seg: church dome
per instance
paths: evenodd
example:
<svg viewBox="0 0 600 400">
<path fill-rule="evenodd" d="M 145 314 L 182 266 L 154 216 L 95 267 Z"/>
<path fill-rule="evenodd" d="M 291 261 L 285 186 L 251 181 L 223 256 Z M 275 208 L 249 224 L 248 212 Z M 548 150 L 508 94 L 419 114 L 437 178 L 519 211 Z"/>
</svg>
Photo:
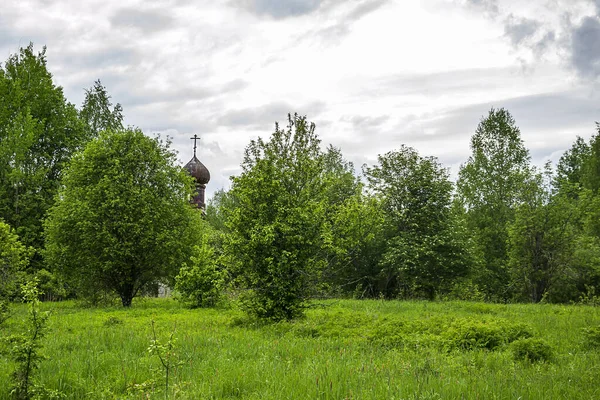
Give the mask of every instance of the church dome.
<svg viewBox="0 0 600 400">
<path fill-rule="evenodd" d="M 198 159 L 195 155 L 193 157 L 184 167 L 193 178 L 195 179 L 198 184 L 205 185 L 209 182 L 210 178 L 210 174 L 208 170 Z"/>
</svg>

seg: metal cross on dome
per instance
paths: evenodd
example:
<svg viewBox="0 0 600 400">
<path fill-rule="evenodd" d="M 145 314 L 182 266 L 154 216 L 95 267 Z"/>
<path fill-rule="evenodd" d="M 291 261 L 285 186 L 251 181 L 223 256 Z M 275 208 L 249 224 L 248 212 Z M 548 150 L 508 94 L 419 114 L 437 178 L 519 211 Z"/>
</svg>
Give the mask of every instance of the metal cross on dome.
<svg viewBox="0 0 600 400">
<path fill-rule="evenodd" d="M 195 158 L 196 155 L 196 150 L 197 146 L 196 144 L 197 140 L 201 139 L 196 135 L 198 134 L 195 134 L 194 137 L 193 137 L 189 139 L 194 140 L 193 154 Z"/>
</svg>

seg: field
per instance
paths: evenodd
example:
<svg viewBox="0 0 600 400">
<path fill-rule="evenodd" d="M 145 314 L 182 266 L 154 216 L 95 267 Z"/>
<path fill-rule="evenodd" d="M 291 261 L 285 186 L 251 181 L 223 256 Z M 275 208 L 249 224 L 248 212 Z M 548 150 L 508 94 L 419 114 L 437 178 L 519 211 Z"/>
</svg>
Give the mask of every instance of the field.
<svg viewBox="0 0 600 400">
<path fill-rule="evenodd" d="M 165 344 L 174 329 L 176 367 L 171 373 L 167 397 L 181 399 L 541 399 L 600 399 L 600 309 L 592 306 L 530 305 L 502 305 L 462 302 L 430 302 L 333 300 L 314 302 L 303 320 L 273 324 L 261 324 L 249 320 L 235 308 L 189 310 L 170 299 L 137 299 L 130 310 L 118 308 L 84 308 L 74 302 L 44 303 L 41 308 L 51 311 L 50 330 L 43 342 L 43 353 L 46 357 L 36 375 L 38 383 L 68 399 L 165 398 L 165 375 L 158 356 L 148 351 L 153 336 L 152 320 L 160 343 Z M 9 398 L 11 363 L 4 356 L 0 360 L 0 399 Z M 22 331 L 26 308 L 20 305 L 0 334 L 4 335 Z"/>
</svg>

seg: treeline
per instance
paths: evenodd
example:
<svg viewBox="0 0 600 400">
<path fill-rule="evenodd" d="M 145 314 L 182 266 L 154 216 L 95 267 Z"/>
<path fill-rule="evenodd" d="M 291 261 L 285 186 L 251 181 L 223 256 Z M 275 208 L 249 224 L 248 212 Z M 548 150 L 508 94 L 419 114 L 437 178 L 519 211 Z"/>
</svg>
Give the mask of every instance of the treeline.
<svg viewBox="0 0 600 400">
<path fill-rule="evenodd" d="M 344 160 L 339 150 L 333 147 L 322 150 L 313 125 L 303 117 L 293 116 L 285 129 L 278 128 L 268 141 L 254 140 L 246 149 L 241 175 L 232 178 L 232 190 L 217 192 L 207 210 L 207 218 L 214 230 L 213 245 L 223 255 L 221 268 L 230 271 L 233 278 L 249 289 L 251 309 L 276 318 L 293 316 L 302 307 L 302 300 L 316 295 L 399 298 L 445 298 L 511 302 L 568 302 L 595 299 L 600 276 L 600 142 L 598 131 L 587 141 L 580 138 L 564 153 L 555 169 L 548 163 L 542 168 L 532 167 L 530 156 L 513 118 L 506 109 L 492 109 L 479 123 L 471 140 L 471 155 L 460 168 L 456 184 L 450 180 L 448 171 L 435 157 L 421 156 L 416 149 L 404 146 L 380 156 L 374 166 L 363 166 L 362 173 L 357 176 L 353 165 Z M 295 298 L 282 308 L 277 300 L 287 297 Z"/>
<path fill-rule="evenodd" d="M 461 167 L 456 182 L 450 180 L 449 171 L 436 159 L 405 145 L 378 157 L 377 164 L 363 167 L 360 174 L 333 145 L 324 149 L 311 122 L 301 116 L 291 114 L 285 127 L 277 125 L 269 138 L 251 141 L 245 150 L 241 173 L 233 178 L 230 191 L 218 191 L 208 205 L 204 221 L 187 203 L 194 183 L 181 170 L 168 140 L 150 139 L 134 128 L 124 128 L 121 105 L 114 105 L 99 80 L 87 91 L 80 109 L 67 101 L 46 67 L 45 49 L 36 55 L 31 44 L 9 58 L 0 71 L 0 269 L 0 298 L 14 296 L 18 283 L 36 277 L 42 290 L 54 297 L 84 297 L 96 301 L 104 293 L 115 293 L 127 307 L 135 295 L 155 292 L 159 283 L 174 287 L 182 300 L 193 306 L 214 305 L 227 294 L 236 298 L 251 314 L 272 319 L 292 318 L 302 313 L 308 298 L 338 296 L 364 298 L 444 298 L 510 302 L 567 302 L 596 299 L 600 278 L 600 145 L 598 127 L 588 140 L 579 137 L 554 168 L 549 163 L 542 169 L 533 166 L 517 125 L 507 110 L 495 108 L 482 118 L 471 139 L 471 155 Z"/>
</svg>

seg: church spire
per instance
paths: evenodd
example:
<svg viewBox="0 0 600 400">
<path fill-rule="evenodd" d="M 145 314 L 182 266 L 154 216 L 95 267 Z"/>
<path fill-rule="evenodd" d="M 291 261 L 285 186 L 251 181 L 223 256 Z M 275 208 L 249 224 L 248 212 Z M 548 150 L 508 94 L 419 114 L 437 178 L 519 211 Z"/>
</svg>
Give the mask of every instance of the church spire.
<svg viewBox="0 0 600 400">
<path fill-rule="evenodd" d="M 184 167 L 195 180 L 195 195 L 191 202 L 204 211 L 205 208 L 205 188 L 210 179 L 210 174 L 208 170 L 198 159 L 196 155 L 197 141 L 200 139 L 196 133 L 193 138 L 189 138 L 194 141 L 193 152 L 193 157 Z"/>
</svg>

